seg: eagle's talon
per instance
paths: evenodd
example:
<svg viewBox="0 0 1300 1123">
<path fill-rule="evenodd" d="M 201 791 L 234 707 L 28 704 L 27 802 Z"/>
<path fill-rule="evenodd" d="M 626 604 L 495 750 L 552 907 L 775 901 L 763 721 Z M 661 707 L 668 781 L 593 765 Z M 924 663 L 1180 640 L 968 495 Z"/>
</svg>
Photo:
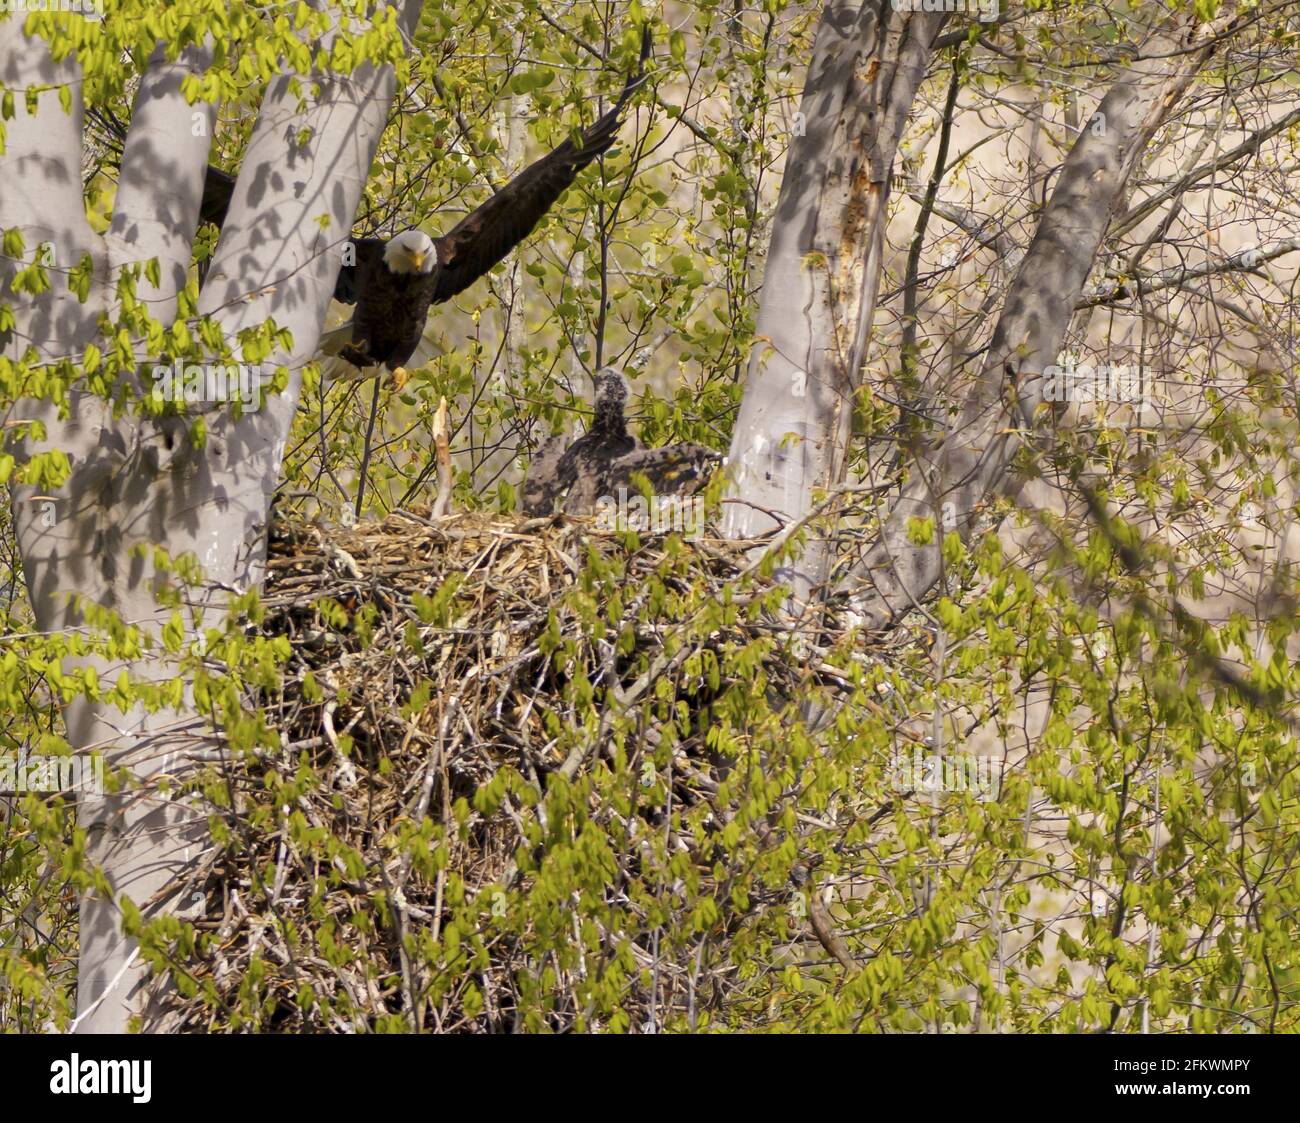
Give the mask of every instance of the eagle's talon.
<svg viewBox="0 0 1300 1123">
<path fill-rule="evenodd" d="M 391 381 L 392 389 L 396 392 L 400 392 L 408 381 L 410 376 L 408 370 L 403 366 L 398 366 L 391 371 Z"/>
</svg>

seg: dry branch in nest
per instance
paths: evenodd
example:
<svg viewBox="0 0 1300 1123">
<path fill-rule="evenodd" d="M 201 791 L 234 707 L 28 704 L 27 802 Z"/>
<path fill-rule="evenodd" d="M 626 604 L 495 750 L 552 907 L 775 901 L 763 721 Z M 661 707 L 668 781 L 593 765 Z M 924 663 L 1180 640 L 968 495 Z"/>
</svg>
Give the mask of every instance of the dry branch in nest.
<svg viewBox="0 0 1300 1123">
<path fill-rule="evenodd" d="M 824 649 L 806 637 L 802 660 L 790 658 L 772 618 L 756 608 L 773 590 L 753 581 L 753 562 L 718 541 L 634 540 L 559 517 L 525 522 L 470 514 L 437 519 L 396 514 L 352 529 L 281 528 L 273 536 L 259 632 L 290 641 L 279 689 L 254 696 L 270 733 L 257 751 L 232 751 L 204 780 L 217 845 L 181 892 L 203 903 L 190 913 L 198 945 L 172 947 L 173 987 L 158 980 L 163 1030 L 353 1031 L 396 1027 L 431 1031 L 651 1027 L 674 1017 L 694 1022 L 722 1004 L 737 981 L 724 966 L 704 971 L 702 947 L 736 919 L 700 920 L 699 899 L 710 891 L 728 907 L 725 867 L 713 838 L 734 812 L 724 781 L 735 762 L 716 753 L 709 739 L 727 716 L 712 712 L 730 686 L 724 651 L 746 652 L 759 662 L 753 682 L 768 699 L 805 697 L 813 681 L 836 690 L 836 669 L 819 664 Z M 751 886 L 745 909 L 788 906 L 791 885 Z M 776 845 L 778 832 L 761 820 L 757 846 Z M 572 800 L 547 801 L 556 783 L 572 785 Z M 593 886 L 580 871 L 587 857 L 603 871 Z M 611 1008 L 593 979 L 618 991 Z M 565 895 L 552 910 L 545 894 Z"/>
</svg>

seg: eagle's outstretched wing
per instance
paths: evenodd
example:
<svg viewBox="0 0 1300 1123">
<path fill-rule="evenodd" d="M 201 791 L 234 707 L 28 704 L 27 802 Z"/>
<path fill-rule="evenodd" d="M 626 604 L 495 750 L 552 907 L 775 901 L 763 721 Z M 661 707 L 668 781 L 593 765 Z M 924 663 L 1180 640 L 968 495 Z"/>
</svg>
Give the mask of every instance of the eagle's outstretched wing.
<svg viewBox="0 0 1300 1123">
<path fill-rule="evenodd" d="M 534 229 L 543 216 L 573 182 L 579 172 L 611 147 L 619 129 L 621 114 L 628 100 L 644 79 L 644 64 L 649 54 L 651 36 L 648 24 L 643 33 L 638 70 L 629 77 L 615 105 L 584 133 L 580 147 L 569 138 L 545 156 L 540 158 L 443 236 L 436 239 L 439 267 L 433 302 L 438 303 L 457 295 L 497 264 Z"/>
<path fill-rule="evenodd" d="M 382 259 L 386 239 L 372 237 L 350 239 L 353 260 L 345 260 L 339 272 L 334 293 L 334 299 L 346 304 L 355 304 L 357 300 L 358 277 Z M 200 210 L 200 221 L 222 227 L 234 193 L 236 176 L 210 164 L 206 172 Z M 206 273 L 206 261 L 201 270 L 201 275 Z"/>
<path fill-rule="evenodd" d="M 357 304 L 361 277 L 365 276 L 368 271 L 378 266 L 383 257 L 386 240 L 382 238 L 369 237 L 359 238 L 354 237 L 350 241 L 353 252 L 354 261 L 345 260 L 340 269 L 333 296 L 339 302 L 349 304 Z"/>
<path fill-rule="evenodd" d="M 235 176 L 214 165 L 209 165 L 206 172 L 200 208 L 200 222 L 211 223 L 222 227 L 233 195 L 236 180 Z"/>
<path fill-rule="evenodd" d="M 573 182 L 579 172 L 611 147 L 619 129 L 621 114 L 630 96 L 644 80 L 644 64 L 650 53 L 651 32 L 648 24 L 643 32 L 637 71 L 629 77 L 615 105 L 583 134 L 581 146 L 568 139 L 520 173 L 511 182 L 436 241 L 439 267 L 432 303 L 439 303 L 457 295 L 499 262 L 532 231 L 550 207 Z M 358 277 L 382 258 L 385 238 L 352 238 L 356 263 L 346 263 L 341 267 L 333 297 L 343 303 L 356 304 Z M 212 165 L 208 166 L 200 209 L 201 221 L 223 225 L 234 192 L 235 176 Z"/>
</svg>

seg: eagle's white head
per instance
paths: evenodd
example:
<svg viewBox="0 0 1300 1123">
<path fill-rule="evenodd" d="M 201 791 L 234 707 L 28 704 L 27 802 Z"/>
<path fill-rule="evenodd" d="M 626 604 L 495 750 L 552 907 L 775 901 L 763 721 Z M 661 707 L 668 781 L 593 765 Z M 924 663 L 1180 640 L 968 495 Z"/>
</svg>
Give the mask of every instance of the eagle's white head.
<svg viewBox="0 0 1300 1123">
<path fill-rule="evenodd" d="M 437 254 L 434 242 L 424 231 L 412 229 L 397 234 L 386 244 L 383 254 L 384 263 L 393 272 L 404 274 L 429 274 L 437 265 Z"/>
</svg>

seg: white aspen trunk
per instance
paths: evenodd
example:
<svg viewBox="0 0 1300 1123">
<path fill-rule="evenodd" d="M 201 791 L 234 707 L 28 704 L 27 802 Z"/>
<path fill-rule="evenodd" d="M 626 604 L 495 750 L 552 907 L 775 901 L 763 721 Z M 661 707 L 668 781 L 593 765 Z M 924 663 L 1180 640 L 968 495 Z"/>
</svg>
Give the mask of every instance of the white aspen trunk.
<svg viewBox="0 0 1300 1123">
<path fill-rule="evenodd" d="M 1142 58 L 1125 69 L 1110 88 L 1068 155 L 1034 238 L 1011 285 L 977 381 L 948 439 L 924 451 L 878 537 L 853 575 L 851 603 L 867 628 L 880 628 L 935 587 L 942 571 L 941 544 L 946 529 L 969 535 L 978 506 L 1005 481 L 1009 462 L 1021 443 L 1019 430 L 1033 419 L 1044 400 L 1043 372 L 1055 359 L 1112 216 L 1122 200 L 1130 174 L 1152 136 L 1209 55 L 1210 47 L 1195 48 L 1223 28 L 1226 19 L 1196 29 L 1193 16 L 1183 13 L 1167 20 L 1142 43 Z M 908 539 L 908 519 L 934 517 L 934 539 L 924 546 Z"/>
<path fill-rule="evenodd" d="M 805 130 L 791 143 L 767 256 L 754 344 L 729 456 L 731 479 L 724 529 L 736 538 L 763 534 L 806 515 L 815 506 L 815 491 L 837 485 L 843 472 L 854 401 L 874 309 L 881 260 L 890 174 L 898 142 L 945 15 L 893 11 L 891 6 L 857 0 L 829 0 L 818 29 L 798 120 Z M 826 550 L 814 540 L 793 571 L 782 574 L 792 584 L 797 600 L 804 600 L 825 579 Z"/>
<path fill-rule="evenodd" d="M 206 410 L 207 442 L 199 449 L 188 440 L 189 418 L 148 418 L 133 410 L 115 419 L 95 395 L 73 392 L 69 418 L 61 420 L 49 403 L 19 401 L 14 414 L 44 420 L 47 435 L 18 449 L 22 456 L 57 447 L 69 455 L 73 473 L 54 497 L 55 520 L 44 518 L 30 488 L 14 488 L 15 522 L 34 611 L 42 629 L 72 629 L 84 623 L 67 596 L 74 592 L 153 632 L 172 615 L 157 604 L 153 587 L 163 576 L 133 546 L 158 544 L 173 556 L 192 552 L 205 572 L 186 610 L 214 625 L 232 593 L 243 592 L 261 580 L 268 509 L 299 394 L 301 367 L 313 358 L 349 231 L 394 92 L 393 72 L 367 65 L 350 76 L 319 75 L 301 104 L 288 75 L 273 81 L 264 100 L 199 306 L 231 339 L 270 318 L 293 334 L 292 350 L 270 356 L 264 369 L 289 368 L 289 388 L 236 419 L 226 404 Z M 97 334 L 96 313 L 106 305 L 111 271 L 157 256 L 162 270 L 158 287 L 140 285 L 158 321 L 170 323 L 190 258 L 209 140 L 211 109 L 186 105 L 178 90 L 185 69 L 202 65 L 197 55 L 167 65 L 159 55 L 143 81 L 123 162 L 114 225 L 105 240 L 94 238 L 85 222 L 80 179 L 81 105 L 75 93 L 72 115 L 62 112 L 54 92 L 41 96 L 36 116 L 11 120 L 1 165 L 0 227 L 21 227 L 28 244 L 53 239 L 61 265 L 91 252 L 101 282 L 92 301 L 81 306 L 59 277 L 42 297 L 6 293 L 18 323 L 6 353 L 16 359 L 30 342 L 45 361 L 68 354 L 75 362 Z M 102 869 L 111 894 L 90 893 L 83 901 L 76 1029 L 120 1033 L 140 1014 L 146 1029 L 156 1011 L 144 1008 L 146 972 L 120 922 L 119 895 L 128 896 L 149 917 L 179 902 L 154 899 L 198 861 L 206 845 L 206 825 L 194 810 L 159 791 L 157 780 L 216 748 L 187 690 L 176 708 L 149 713 L 80 699 L 66 710 L 69 740 L 77 750 L 102 749 L 111 766 L 127 765 L 141 782 L 137 790 L 79 801 L 79 820 L 88 832 L 88 861 Z M 10 88 L 45 82 L 77 82 L 75 63 L 53 64 L 42 42 L 22 35 L 20 20 L 0 22 L 0 75 Z M 96 663 L 102 681 L 125 669 L 135 678 L 164 684 L 175 677 L 175 662 L 151 655 L 119 664 Z M 400 20 L 408 35 L 418 17 L 419 0 L 405 0 Z M 195 132 L 196 111 L 209 127 Z"/>
</svg>

